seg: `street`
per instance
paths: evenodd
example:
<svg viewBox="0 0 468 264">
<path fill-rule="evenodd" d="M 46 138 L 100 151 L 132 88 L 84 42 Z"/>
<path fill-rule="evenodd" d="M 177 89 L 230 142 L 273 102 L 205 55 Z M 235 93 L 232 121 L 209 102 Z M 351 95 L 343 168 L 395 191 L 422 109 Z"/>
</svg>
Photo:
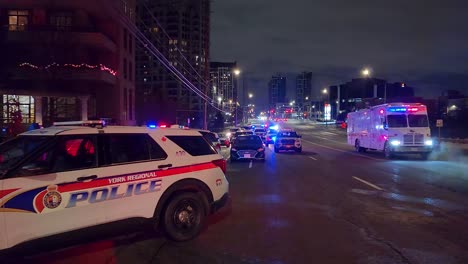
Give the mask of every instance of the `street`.
<svg viewBox="0 0 468 264">
<path fill-rule="evenodd" d="M 345 131 L 333 127 L 290 120 L 286 125 L 295 128 L 303 137 L 303 153 L 274 153 L 272 145 L 267 151 L 266 162 L 244 162 L 228 163 L 227 177 L 230 183 L 231 200 L 229 205 L 211 218 L 207 227 L 196 240 L 179 244 L 166 241 L 161 235 L 152 236 L 143 230 L 119 230 L 109 236 L 90 236 L 89 241 L 61 248 L 57 246 L 52 250 L 43 254 L 25 256 L 25 262 L 49 263 L 274 263 L 468 263 L 468 156 L 455 152 L 434 153 L 428 162 L 416 157 L 403 157 L 393 160 L 385 160 L 381 152 L 356 153 L 352 146 L 347 145 Z M 224 156 L 229 152 L 223 148 Z"/>
</svg>

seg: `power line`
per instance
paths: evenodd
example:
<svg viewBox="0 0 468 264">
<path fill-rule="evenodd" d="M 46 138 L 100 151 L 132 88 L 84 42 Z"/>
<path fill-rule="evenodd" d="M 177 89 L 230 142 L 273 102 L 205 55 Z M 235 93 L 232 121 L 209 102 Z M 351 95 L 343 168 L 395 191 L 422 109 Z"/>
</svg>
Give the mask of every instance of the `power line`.
<svg viewBox="0 0 468 264">
<path fill-rule="evenodd" d="M 215 106 L 211 100 L 207 95 L 202 92 L 195 86 L 176 68 L 172 65 L 169 61 L 153 44 L 136 26 L 119 8 L 114 6 L 120 14 L 117 18 L 127 26 L 129 30 L 132 34 L 143 46 L 145 48 L 159 60 L 163 66 L 167 68 L 170 72 L 174 74 L 179 81 L 184 84 L 187 88 L 195 93 L 203 99 L 208 104 L 219 111 L 224 112 L 223 110 Z M 122 1 L 125 7 L 126 3 Z"/>
</svg>

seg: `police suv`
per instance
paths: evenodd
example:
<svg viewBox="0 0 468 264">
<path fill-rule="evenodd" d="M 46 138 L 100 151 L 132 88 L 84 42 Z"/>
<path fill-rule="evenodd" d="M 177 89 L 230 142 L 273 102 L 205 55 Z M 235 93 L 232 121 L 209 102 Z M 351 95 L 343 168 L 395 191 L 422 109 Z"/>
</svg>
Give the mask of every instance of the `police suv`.
<svg viewBox="0 0 468 264">
<path fill-rule="evenodd" d="M 31 240 L 92 226 L 132 218 L 144 218 L 153 222 L 155 227 L 161 227 L 169 238 L 176 241 L 184 241 L 194 238 L 202 229 L 207 215 L 214 212 L 225 204 L 228 198 L 228 182 L 225 176 L 226 162 L 202 136 L 199 132 L 192 130 L 170 128 L 164 129 L 154 129 L 143 127 L 103 127 L 101 123 L 82 121 L 80 126 L 67 126 L 71 123 L 30 131 L 0 145 L 0 249 L 6 249 Z M 95 127 L 84 126 L 94 123 Z"/>
<path fill-rule="evenodd" d="M 289 151 L 293 150 L 297 152 L 302 152 L 302 145 L 301 136 L 297 134 L 294 130 L 290 129 L 281 129 L 283 130 L 279 130 L 276 136 L 276 140 L 274 142 L 274 150 L 276 154 L 282 150 Z"/>
</svg>

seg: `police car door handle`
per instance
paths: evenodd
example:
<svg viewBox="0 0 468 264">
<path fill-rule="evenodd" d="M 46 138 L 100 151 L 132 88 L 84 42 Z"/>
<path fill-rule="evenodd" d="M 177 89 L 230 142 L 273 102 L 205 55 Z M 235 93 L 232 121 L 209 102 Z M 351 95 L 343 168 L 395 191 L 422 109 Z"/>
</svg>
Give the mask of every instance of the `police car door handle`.
<svg viewBox="0 0 468 264">
<path fill-rule="evenodd" d="M 97 178 L 97 175 L 93 175 L 89 176 L 86 176 L 77 178 L 77 181 L 80 181 L 93 180 Z"/>
<path fill-rule="evenodd" d="M 172 164 L 165 164 L 163 165 L 159 165 L 158 167 L 159 169 L 168 168 L 172 167 Z"/>
</svg>

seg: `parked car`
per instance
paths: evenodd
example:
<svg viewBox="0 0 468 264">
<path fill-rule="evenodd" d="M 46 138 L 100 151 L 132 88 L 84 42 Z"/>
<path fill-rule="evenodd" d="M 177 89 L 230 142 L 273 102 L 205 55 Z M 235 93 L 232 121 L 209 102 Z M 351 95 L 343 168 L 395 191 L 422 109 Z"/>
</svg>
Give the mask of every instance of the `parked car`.
<svg viewBox="0 0 468 264">
<path fill-rule="evenodd" d="M 120 220 L 140 218 L 146 221 L 156 228 L 162 228 L 167 237 L 176 241 L 185 241 L 196 237 L 203 229 L 208 214 L 217 210 L 228 201 L 228 183 L 225 176 L 226 162 L 203 137 L 198 131 L 182 129 L 114 126 L 110 127 L 101 126 L 85 127 L 81 125 L 89 121 L 82 121 L 75 126 L 71 126 L 70 122 L 65 126 L 56 126 L 26 132 L 0 145 L 0 205 L 0 251 L 41 238 L 89 227 L 111 223 Z"/>
<path fill-rule="evenodd" d="M 231 154 L 230 158 L 231 162 L 244 159 L 265 161 L 265 148 L 263 142 L 259 136 L 253 135 L 241 135 L 236 138 L 232 145 L 230 153 Z"/>
</svg>

